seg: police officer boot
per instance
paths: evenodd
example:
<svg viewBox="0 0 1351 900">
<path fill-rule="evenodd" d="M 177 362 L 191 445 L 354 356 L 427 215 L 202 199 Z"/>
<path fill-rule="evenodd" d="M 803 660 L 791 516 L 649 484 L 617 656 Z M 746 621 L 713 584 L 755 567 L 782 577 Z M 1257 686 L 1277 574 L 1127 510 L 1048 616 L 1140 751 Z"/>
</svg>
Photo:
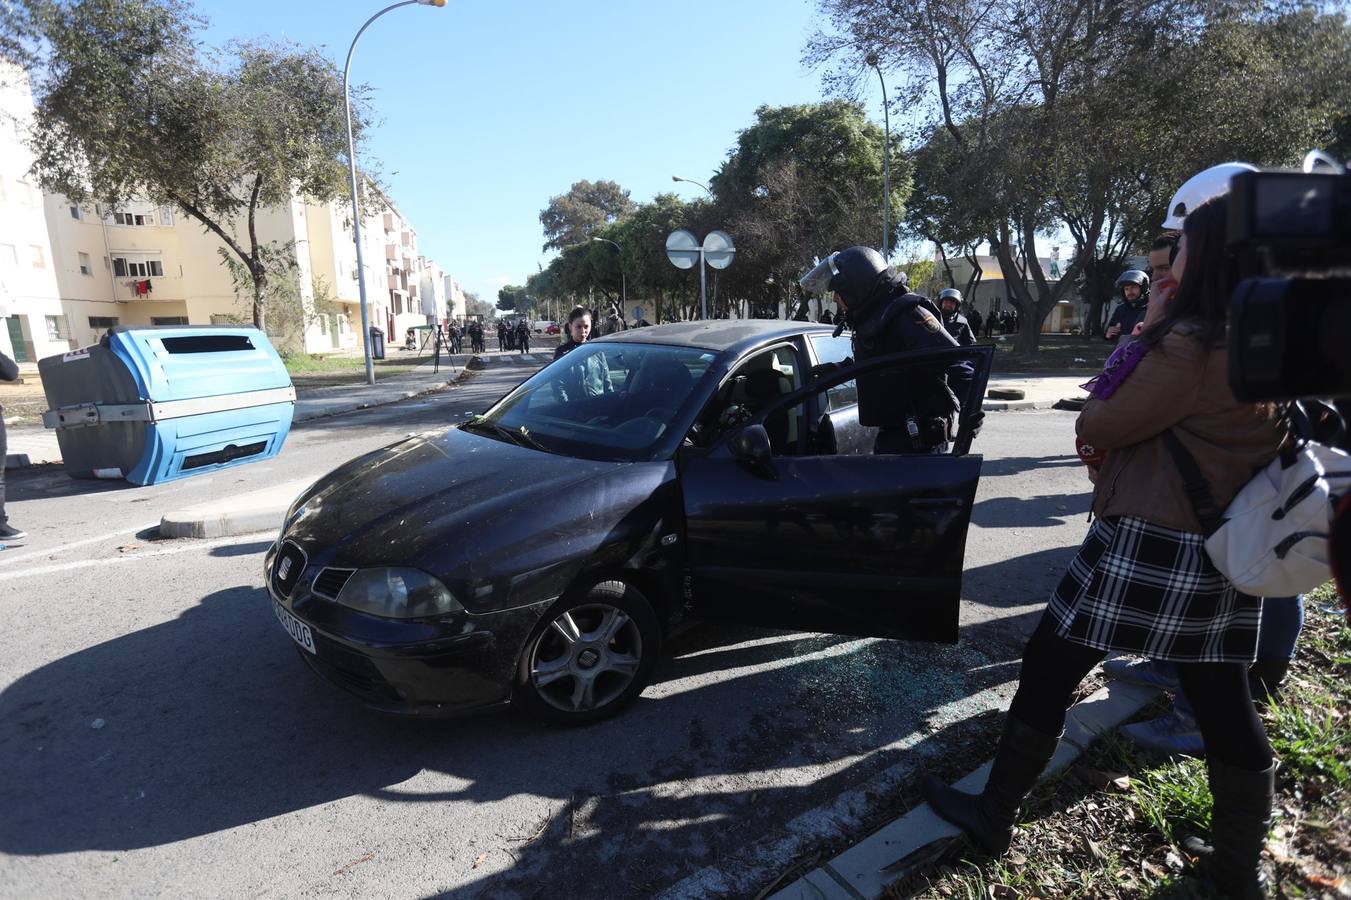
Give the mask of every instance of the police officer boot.
<svg viewBox="0 0 1351 900">
<path fill-rule="evenodd" d="M 1009 715 L 984 791 L 977 796 L 961 792 L 932 777 L 926 778 L 923 789 L 927 800 L 940 816 L 960 828 L 980 847 L 992 855 L 1002 855 L 1008 849 L 1021 802 L 1034 785 L 1057 749 L 1060 737 L 1043 734 Z"/>
<path fill-rule="evenodd" d="M 1261 866 L 1261 855 L 1269 832 L 1274 795 L 1276 763 L 1261 771 L 1239 769 L 1211 759 L 1207 762 L 1213 802 L 1211 852 L 1204 856 L 1206 868 L 1219 896 L 1236 900 L 1261 900 L 1266 897 L 1265 886 L 1266 878 Z"/>
</svg>

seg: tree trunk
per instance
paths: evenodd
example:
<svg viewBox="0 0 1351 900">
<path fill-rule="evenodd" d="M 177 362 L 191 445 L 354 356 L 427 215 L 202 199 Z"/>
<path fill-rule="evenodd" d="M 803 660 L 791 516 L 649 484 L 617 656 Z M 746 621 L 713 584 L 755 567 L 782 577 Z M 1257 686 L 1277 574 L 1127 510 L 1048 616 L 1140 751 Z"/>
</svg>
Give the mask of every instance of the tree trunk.
<svg viewBox="0 0 1351 900">
<path fill-rule="evenodd" d="M 255 268 L 250 268 L 253 280 L 253 325 L 261 331 L 265 331 L 265 324 L 266 312 L 265 307 L 266 275 L 261 273 Z"/>
</svg>

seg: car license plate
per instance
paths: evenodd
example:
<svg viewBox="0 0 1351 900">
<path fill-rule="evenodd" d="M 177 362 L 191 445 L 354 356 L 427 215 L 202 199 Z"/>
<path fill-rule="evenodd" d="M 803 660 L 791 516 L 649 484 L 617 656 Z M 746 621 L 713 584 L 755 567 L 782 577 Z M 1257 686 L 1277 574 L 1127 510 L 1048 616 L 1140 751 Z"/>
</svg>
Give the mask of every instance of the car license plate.
<svg viewBox="0 0 1351 900">
<path fill-rule="evenodd" d="M 309 626 L 300 621 L 280 604 L 274 600 L 274 612 L 279 622 L 297 644 L 312 654 L 317 654 L 311 630 Z"/>
</svg>

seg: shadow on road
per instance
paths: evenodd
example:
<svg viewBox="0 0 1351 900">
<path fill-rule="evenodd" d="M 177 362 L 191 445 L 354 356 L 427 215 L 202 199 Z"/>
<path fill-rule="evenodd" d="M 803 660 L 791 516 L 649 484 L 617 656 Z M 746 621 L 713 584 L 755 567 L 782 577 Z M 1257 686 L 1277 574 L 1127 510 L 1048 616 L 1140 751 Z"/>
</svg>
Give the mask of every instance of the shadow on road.
<svg viewBox="0 0 1351 900">
<path fill-rule="evenodd" d="M 7 773 L 0 795 L 0 851 L 17 856 L 150 847 L 212 833 L 360 794 L 417 804 L 456 802 L 484 804 L 526 794 L 550 799 L 551 820 L 522 824 L 520 835 L 487 836 L 519 860 L 493 879 L 493 890 L 552 882 L 551 854 L 565 846 L 570 859 L 604 864 L 632 894 L 667 884 L 712 861 L 723 841 L 749 842 L 895 762 L 963 752 L 966 720 L 990 707 L 963 713 L 968 697 L 1014 677 L 1018 650 L 1035 616 L 1000 619 L 967 630 L 961 647 L 938 647 L 703 625 L 674 640 L 651 693 L 617 718 L 585 729 L 549 729 L 504 712 L 451 722 L 389 719 L 366 711 L 310 674 L 272 618 L 263 589 L 243 584 L 211 594 L 178 618 L 78 652 L 24 676 L 0 694 L 0 767 Z M 464 781 L 462 791 L 411 795 L 397 787 L 427 768 Z M 800 784 L 790 776 L 800 768 L 827 764 L 825 776 Z M 765 769 L 784 772 L 782 785 L 745 777 Z M 573 896 L 615 896 L 614 884 L 597 884 Z"/>
</svg>

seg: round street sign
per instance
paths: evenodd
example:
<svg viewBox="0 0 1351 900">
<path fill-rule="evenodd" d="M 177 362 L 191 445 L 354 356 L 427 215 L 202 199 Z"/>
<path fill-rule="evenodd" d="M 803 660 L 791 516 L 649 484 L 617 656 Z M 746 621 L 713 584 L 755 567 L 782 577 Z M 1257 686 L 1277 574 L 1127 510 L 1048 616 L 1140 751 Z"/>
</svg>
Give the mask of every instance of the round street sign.
<svg viewBox="0 0 1351 900">
<path fill-rule="evenodd" d="M 704 254 L 708 265 L 716 269 L 726 269 L 732 262 L 736 251 L 731 239 L 726 233 L 720 230 L 714 230 L 707 235 L 703 243 Z"/>
<path fill-rule="evenodd" d="M 699 259 L 699 243 L 692 233 L 683 229 L 679 229 L 672 232 L 666 240 L 666 251 L 669 260 L 679 269 L 691 269 L 696 265 Z"/>
</svg>

